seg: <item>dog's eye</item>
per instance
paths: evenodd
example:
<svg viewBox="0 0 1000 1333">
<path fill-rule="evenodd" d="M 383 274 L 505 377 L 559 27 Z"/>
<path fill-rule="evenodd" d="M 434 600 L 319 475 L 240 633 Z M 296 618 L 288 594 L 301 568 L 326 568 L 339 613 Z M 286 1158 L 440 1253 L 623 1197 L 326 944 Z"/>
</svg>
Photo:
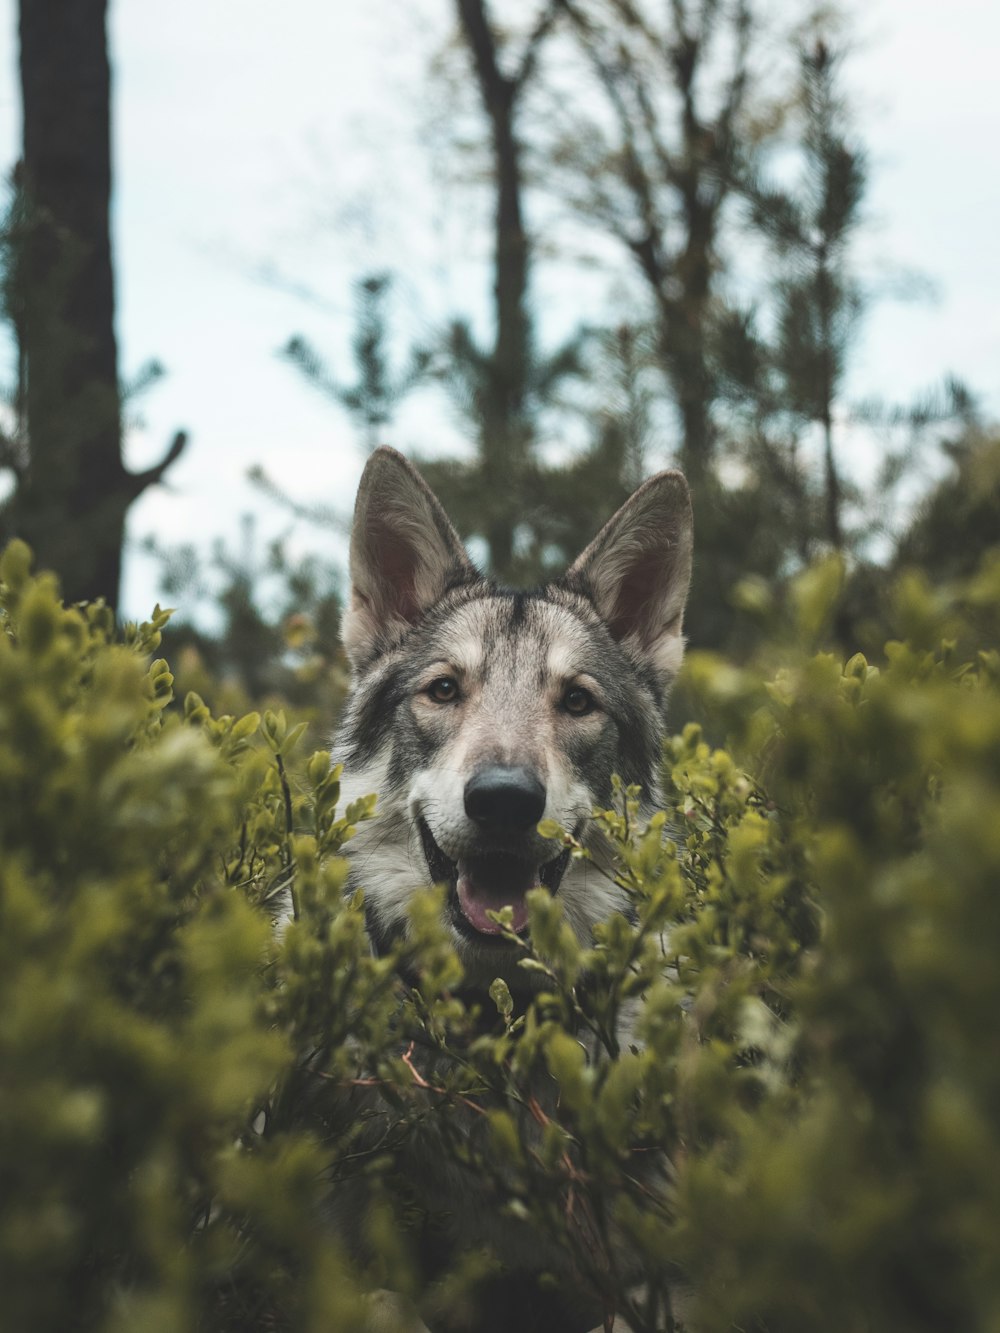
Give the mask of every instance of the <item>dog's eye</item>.
<svg viewBox="0 0 1000 1333">
<path fill-rule="evenodd" d="M 432 681 L 426 691 L 430 698 L 439 703 L 452 703 L 458 698 L 459 690 L 457 681 L 453 677 L 443 676 Z"/>
<path fill-rule="evenodd" d="M 562 700 L 562 706 L 565 711 L 575 716 L 583 716 L 593 711 L 597 704 L 589 691 L 579 686 L 575 686 L 568 689 L 564 694 Z"/>
</svg>

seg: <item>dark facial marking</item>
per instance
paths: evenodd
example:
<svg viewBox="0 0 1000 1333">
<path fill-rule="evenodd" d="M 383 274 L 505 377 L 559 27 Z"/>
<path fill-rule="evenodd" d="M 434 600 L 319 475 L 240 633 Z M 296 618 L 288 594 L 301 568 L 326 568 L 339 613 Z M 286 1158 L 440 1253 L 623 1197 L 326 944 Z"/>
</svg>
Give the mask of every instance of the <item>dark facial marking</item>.
<svg viewBox="0 0 1000 1333">
<path fill-rule="evenodd" d="M 362 690 L 356 697 L 359 711 L 349 713 L 343 735 L 346 742 L 345 761 L 349 764 L 363 764 L 372 760 L 391 733 L 397 706 L 406 697 L 408 681 L 405 666 L 401 663 L 392 668 L 367 695 Z"/>
</svg>

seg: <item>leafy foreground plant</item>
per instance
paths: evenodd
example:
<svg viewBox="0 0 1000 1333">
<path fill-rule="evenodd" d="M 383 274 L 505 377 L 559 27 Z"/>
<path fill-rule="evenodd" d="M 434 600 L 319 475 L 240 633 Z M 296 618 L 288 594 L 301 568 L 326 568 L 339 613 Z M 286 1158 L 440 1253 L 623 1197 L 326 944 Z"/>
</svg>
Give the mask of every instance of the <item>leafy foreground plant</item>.
<svg viewBox="0 0 1000 1333">
<path fill-rule="evenodd" d="M 535 894 L 524 964 L 542 978 L 538 999 L 521 1013 L 502 984 L 488 998 L 468 996 L 428 895 L 415 899 L 411 939 L 387 959 L 370 957 L 359 896 L 344 902 L 341 848 L 374 800 L 337 813 L 338 779 L 325 752 L 299 757 L 301 730 L 277 714 L 214 718 L 196 695 L 172 708 L 172 675 L 155 653 L 166 612 L 116 639 L 104 608 L 62 609 L 52 579 L 29 577 L 27 550 L 14 544 L 0 561 L 0 1283 L 5 1328 L 40 1330 L 361 1330 L 376 1318 L 369 1292 L 391 1288 L 434 1328 L 469 1328 L 477 1297 L 499 1279 L 484 1254 L 438 1256 L 417 1180 L 400 1180 L 393 1161 L 407 1136 L 426 1135 L 435 1169 L 459 1171 L 526 1235 L 551 1239 L 611 1316 L 635 1329 L 888 1330 L 1000 1328 L 1000 894 L 1000 657 L 994 649 L 1000 602 L 1000 561 L 947 596 L 907 579 L 895 607 L 906 640 L 889 643 L 882 668 L 784 648 L 776 679 L 696 656 L 688 680 L 731 737 L 730 750 L 712 749 L 692 726 L 667 747 L 663 813 L 643 823 L 632 791 L 601 816 L 635 909 L 634 923 L 616 916 L 582 947 L 562 922 L 558 898 Z M 837 592 L 828 568 L 796 585 L 796 641 L 818 636 Z M 364 1236 L 337 1237 L 337 1201 L 360 1189 L 371 1202 Z M 408 1316 L 383 1301 L 380 1326 L 406 1329 Z M 282 902 L 293 918 L 276 932 L 271 913 Z"/>
</svg>

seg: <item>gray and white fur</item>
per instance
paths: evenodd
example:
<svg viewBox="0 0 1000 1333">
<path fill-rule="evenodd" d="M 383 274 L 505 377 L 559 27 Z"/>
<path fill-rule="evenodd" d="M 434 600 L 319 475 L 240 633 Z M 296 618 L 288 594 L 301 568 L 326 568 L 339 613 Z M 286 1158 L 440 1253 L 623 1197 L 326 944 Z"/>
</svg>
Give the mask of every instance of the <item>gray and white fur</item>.
<svg viewBox="0 0 1000 1333">
<path fill-rule="evenodd" d="M 350 553 L 351 594 L 343 636 L 354 677 L 334 756 L 344 765 L 344 798 L 378 792 L 378 818 L 361 826 L 350 846 L 353 880 L 365 887 L 370 929 L 376 947 L 407 928 L 407 906 L 414 889 L 449 873 L 449 926 L 470 987 L 486 986 L 499 974 L 515 985 L 524 973 L 505 973 L 515 952 L 495 934 L 481 929 L 494 907 L 510 903 L 517 923 L 524 891 L 542 882 L 559 894 L 568 921 L 586 944 L 593 924 L 621 905 L 608 879 L 581 860 L 564 865 L 557 846 L 539 837 L 537 823 L 551 819 L 588 842 L 592 809 L 609 801 L 612 773 L 655 796 L 666 697 L 683 655 L 682 618 L 691 569 L 692 525 L 688 488 L 679 472 L 661 472 L 639 488 L 560 579 L 530 593 L 502 588 L 478 574 L 436 498 L 413 467 L 391 449 L 378 449 L 365 468 L 357 500 Z"/>
<path fill-rule="evenodd" d="M 352 884 L 364 887 L 368 932 L 378 952 L 408 929 L 407 906 L 415 890 L 438 881 L 448 885 L 445 917 L 470 990 L 484 990 L 500 975 L 513 990 L 526 988 L 530 974 L 516 967 L 517 948 L 504 939 L 490 913 L 509 906 L 514 930 L 527 930 L 524 894 L 539 884 L 558 896 L 579 940 L 590 944 L 592 925 L 625 906 L 611 879 L 585 860 L 572 861 L 536 830 L 540 820 L 554 820 L 604 857 L 590 819 L 593 808 L 609 803 L 613 773 L 655 797 L 666 698 L 683 656 L 682 618 L 691 571 L 692 519 L 687 485 L 679 472 L 662 472 L 641 485 L 560 578 L 534 591 L 514 591 L 497 585 L 476 571 L 439 502 L 415 469 L 397 452 L 383 448 L 371 455 L 357 497 L 350 553 L 351 592 L 342 635 L 352 671 L 352 688 L 337 740 L 335 758 L 344 765 L 343 798 L 378 792 L 378 813 L 348 845 Z M 489 1226 L 488 1207 L 464 1197 L 454 1203 L 464 1233 Z M 513 1253 L 513 1265 L 531 1260 Z M 455 1186 L 467 1197 L 468 1181 Z"/>
</svg>

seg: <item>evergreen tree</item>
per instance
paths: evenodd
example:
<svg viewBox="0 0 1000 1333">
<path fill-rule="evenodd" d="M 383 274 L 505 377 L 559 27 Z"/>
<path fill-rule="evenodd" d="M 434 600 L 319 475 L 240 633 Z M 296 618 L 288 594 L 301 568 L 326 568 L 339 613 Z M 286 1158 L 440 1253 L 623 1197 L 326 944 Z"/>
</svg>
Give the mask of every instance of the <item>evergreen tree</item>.
<svg viewBox="0 0 1000 1333">
<path fill-rule="evenodd" d="M 958 437 L 943 444 L 952 467 L 923 498 L 912 521 L 899 539 L 894 558 L 896 568 L 920 567 L 932 581 L 939 582 L 972 575 L 990 549 L 1000 548 L 1000 433 L 972 420 Z"/>
<path fill-rule="evenodd" d="M 792 423 L 789 477 L 796 486 L 801 465 L 795 455 L 803 429 L 814 428 L 819 432 L 822 454 L 821 533 L 826 545 L 837 551 L 845 548 L 845 481 L 836 450 L 834 419 L 865 294 L 854 267 L 853 244 L 863 220 L 862 205 L 868 180 L 864 150 L 854 137 L 838 82 L 840 59 L 822 39 L 800 53 L 801 177 L 791 189 L 750 179 L 746 187 L 753 224 L 767 239 L 779 273 L 773 287 L 776 309 L 774 337 L 764 356 L 771 379 L 770 390 Z"/>
<path fill-rule="evenodd" d="M 851 585 L 871 592 L 884 576 L 872 562 L 873 538 L 900 540 L 901 492 L 916 485 L 918 460 L 941 423 L 971 422 L 972 402 L 963 386 L 952 378 L 939 393 L 925 395 L 911 407 L 847 403 L 844 388 L 861 321 L 877 290 L 861 273 L 857 257 L 868 181 L 867 156 L 843 93 L 842 54 L 821 37 L 798 50 L 799 91 L 789 119 L 799 171 L 789 183 L 786 163 L 781 182 L 764 170 L 748 171 L 740 182 L 750 228 L 765 240 L 766 275 L 755 309 L 729 312 L 721 324 L 717 344 L 720 373 L 736 429 L 733 455 L 759 481 L 782 552 L 775 571 L 785 574 L 831 550 L 852 556 L 856 572 Z M 870 494 L 850 477 L 840 455 L 839 433 L 847 426 L 881 432 L 880 459 Z M 865 613 L 861 597 L 843 603 L 839 628 L 844 641 L 851 640 Z M 886 442 L 900 433 L 906 442 L 897 449 Z"/>
<path fill-rule="evenodd" d="M 421 382 L 429 369 L 430 353 L 419 348 L 412 352 L 407 366 L 398 373 L 393 369 L 389 351 L 389 322 L 388 305 L 392 287 L 392 274 L 380 272 L 365 275 L 357 282 L 355 297 L 355 326 L 351 344 L 355 375 L 354 383 L 341 382 L 313 346 L 301 336 L 291 337 L 283 353 L 313 386 L 345 409 L 360 432 L 369 452 L 385 441 L 384 432 L 392 423 L 396 410 L 407 394 Z"/>
</svg>

